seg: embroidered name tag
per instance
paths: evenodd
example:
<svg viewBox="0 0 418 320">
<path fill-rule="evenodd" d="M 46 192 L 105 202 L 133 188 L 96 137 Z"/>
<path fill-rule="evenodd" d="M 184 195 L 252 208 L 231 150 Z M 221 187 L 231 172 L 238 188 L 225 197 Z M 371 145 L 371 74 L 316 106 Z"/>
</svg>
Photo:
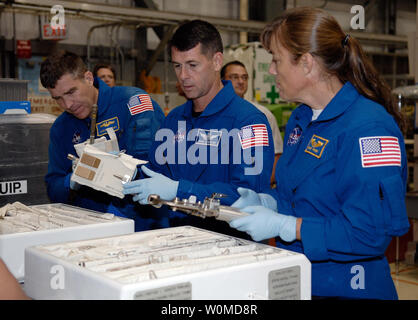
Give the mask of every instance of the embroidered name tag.
<svg viewBox="0 0 418 320">
<path fill-rule="evenodd" d="M 315 135 L 313 135 L 306 149 L 305 148 L 305 152 L 314 156 L 317 158 L 321 158 L 323 152 L 329 140 L 323 138 Z"/>
<path fill-rule="evenodd" d="M 196 139 L 195 138 L 195 143 L 201 145 L 206 145 L 213 146 L 217 147 L 221 138 L 222 134 L 222 132 L 217 130 L 212 130 L 198 129 L 198 133 Z"/>
<path fill-rule="evenodd" d="M 113 118 L 108 119 L 101 122 L 96 125 L 97 132 L 97 136 L 101 136 L 105 134 L 107 134 L 106 129 L 111 128 L 113 128 L 115 132 L 119 130 L 119 122 L 117 117 L 113 117 Z"/>
</svg>

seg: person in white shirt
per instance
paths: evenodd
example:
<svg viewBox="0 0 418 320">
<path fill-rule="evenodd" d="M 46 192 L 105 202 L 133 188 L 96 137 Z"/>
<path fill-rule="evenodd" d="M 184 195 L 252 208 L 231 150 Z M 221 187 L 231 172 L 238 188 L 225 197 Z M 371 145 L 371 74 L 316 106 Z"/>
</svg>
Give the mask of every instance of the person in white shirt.
<svg viewBox="0 0 418 320">
<path fill-rule="evenodd" d="M 221 70 L 221 78 L 224 80 L 230 80 L 234 88 L 235 93 L 243 99 L 248 87 L 248 73 L 245 66 L 242 62 L 236 60 L 226 63 Z M 265 114 L 270 125 L 272 131 L 274 144 L 275 155 L 275 159 L 272 173 L 271 178 L 271 186 L 274 187 L 276 182 L 275 179 L 275 169 L 277 161 L 283 152 L 283 140 L 275 117 L 269 109 L 262 105 L 254 101 L 250 101 L 252 104 Z"/>
</svg>

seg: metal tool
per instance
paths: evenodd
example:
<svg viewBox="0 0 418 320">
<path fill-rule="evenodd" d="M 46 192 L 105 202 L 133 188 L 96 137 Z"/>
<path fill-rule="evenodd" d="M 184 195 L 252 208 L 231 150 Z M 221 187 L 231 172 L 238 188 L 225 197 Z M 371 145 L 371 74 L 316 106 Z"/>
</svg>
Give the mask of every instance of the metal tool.
<svg viewBox="0 0 418 320">
<path fill-rule="evenodd" d="M 113 174 L 114 177 L 120 180 L 121 180 L 122 185 L 123 184 L 127 184 L 126 183 L 131 181 L 131 176 L 127 175 L 122 176 L 115 174 Z"/>
<path fill-rule="evenodd" d="M 78 163 L 79 160 L 80 159 L 75 156 L 71 154 L 67 154 L 67 159 L 71 160 L 72 162 L 72 169 L 74 170 Z"/>
<path fill-rule="evenodd" d="M 98 108 L 97 104 L 93 104 L 92 108 L 91 119 L 90 136 L 90 144 L 94 144 L 95 138 L 95 134 L 97 115 Z"/>
<path fill-rule="evenodd" d="M 174 211 L 180 211 L 185 213 L 203 218 L 209 217 L 213 217 L 218 220 L 229 222 L 235 219 L 249 215 L 248 213 L 243 212 L 238 209 L 220 204 L 220 198 L 226 197 L 226 195 L 217 193 L 213 193 L 211 197 L 206 197 L 203 202 L 200 201 L 196 202 L 196 197 L 192 196 L 187 199 L 180 199 L 176 197 L 174 200 L 170 201 L 163 200 L 156 194 L 149 195 L 148 199 L 148 203 L 157 208 L 159 208 L 163 205 L 167 205 Z"/>
</svg>

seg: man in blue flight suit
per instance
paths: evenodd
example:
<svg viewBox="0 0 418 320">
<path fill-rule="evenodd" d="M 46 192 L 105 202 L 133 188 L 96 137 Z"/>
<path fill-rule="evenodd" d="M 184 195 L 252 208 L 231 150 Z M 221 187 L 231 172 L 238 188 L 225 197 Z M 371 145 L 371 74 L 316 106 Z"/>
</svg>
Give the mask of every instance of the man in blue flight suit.
<svg viewBox="0 0 418 320">
<path fill-rule="evenodd" d="M 135 230 L 142 230 L 164 226 L 154 217 L 149 217 L 147 209 L 125 199 L 122 200 L 70 181 L 72 173 L 72 162 L 66 158 L 68 154 L 77 154 L 73 145 L 86 141 L 90 136 L 90 130 L 92 106 L 97 103 L 96 137 L 105 136 L 107 128 L 112 127 L 117 136 L 119 148 L 135 158 L 148 161 L 148 151 L 153 140 L 155 134 L 164 118 L 164 114 L 158 104 L 150 99 L 149 95 L 141 89 L 132 87 L 109 87 L 102 80 L 93 77 L 92 73 L 88 70 L 80 57 L 70 52 L 60 52 L 49 57 L 42 63 L 40 75 L 42 85 L 46 88 L 64 111 L 57 119 L 50 130 L 49 161 L 48 172 L 45 178 L 47 185 L 47 192 L 52 202 L 59 202 L 66 203 L 103 212 L 110 212 L 136 219 Z"/>
<path fill-rule="evenodd" d="M 227 196 L 220 199 L 222 204 L 232 204 L 239 196 L 236 190 L 238 186 L 262 190 L 269 187 L 269 181 L 274 159 L 274 146 L 268 121 L 264 114 L 248 102 L 236 95 L 230 81 L 221 81 L 220 74 L 223 57 L 223 47 L 220 35 L 214 26 L 204 21 L 194 20 L 179 27 L 170 41 L 169 48 L 174 69 L 182 89 L 189 101 L 170 112 L 156 136 L 156 140 L 150 149 L 150 165 L 141 167 L 147 178 L 124 184 L 124 194 L 135 194 L 134 199 L 145 205 L 150 194 L 158 194 L 163 200 L 171 200 L 176 197 L 187 198 L 193 194 L 199 202 L 217 192 Z M 184 214 L 171 212 L 171 226 L 188 224 L 215 231 L 243 237 L 248 237 L 243 233 L 233 230 L 224 222 L 188 216 Z"/>
</svg>

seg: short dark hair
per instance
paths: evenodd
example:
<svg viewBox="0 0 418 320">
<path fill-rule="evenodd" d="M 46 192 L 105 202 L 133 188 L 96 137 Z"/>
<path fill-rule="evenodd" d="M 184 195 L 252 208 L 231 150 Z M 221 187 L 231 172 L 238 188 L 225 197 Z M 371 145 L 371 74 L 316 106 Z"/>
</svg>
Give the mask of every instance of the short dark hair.
<svg viewBox="0 0 418 320">
<path fill-rule="evenodd" d="M 100 69 L 105 68 L 111 70 L 116 81 L 116 74 L 115 70 L 112 65 L 105 63 L 99 63 L 97 64 L 96 64 L 93 70 L 93 74 L 96 78 L 97 77 L 97 73 Z"/>
<path fill-rule="evenodd" d="M 64 75 L 68 73 L 72 75 L 77 78 L 82 78 L 87 70 L 86 66 L 82 59 L 77 54 L 67 51 L 58 51 L 46 58 L 46 60 L 42 62 L 40 70 L 40 78 L 42 85 L 46 88 L 54 88 L 58 80 Z"/>
<path fill-rule="evenodd" d="M 236 60 L 229 62 L 222 67 L 221 72 L 221 79 L 223 79 L 225 78 L 225 74 L 228 67 L 228 66 L 233 65 L 237 65 L 241 66 L 245 69 L 246 69 L 245 65 L 241 62 L 237 60 Z"/>
<path fill-rule="evenodd" d="M 222 39 L 218 30 L 213 25 L 206 21 L 200 20 L 192 20 L 181 24 L 175 32 L 168 44 L 168 50 L 170 57 L 172 47 L 174 47 L 180 51 L 187 51 L 195 47 L 200 43 L 202 46 L 202 54 L 209 55 L 213 55 L 217 52 L 223 53 L 223 46 Z"/>
</svg>

